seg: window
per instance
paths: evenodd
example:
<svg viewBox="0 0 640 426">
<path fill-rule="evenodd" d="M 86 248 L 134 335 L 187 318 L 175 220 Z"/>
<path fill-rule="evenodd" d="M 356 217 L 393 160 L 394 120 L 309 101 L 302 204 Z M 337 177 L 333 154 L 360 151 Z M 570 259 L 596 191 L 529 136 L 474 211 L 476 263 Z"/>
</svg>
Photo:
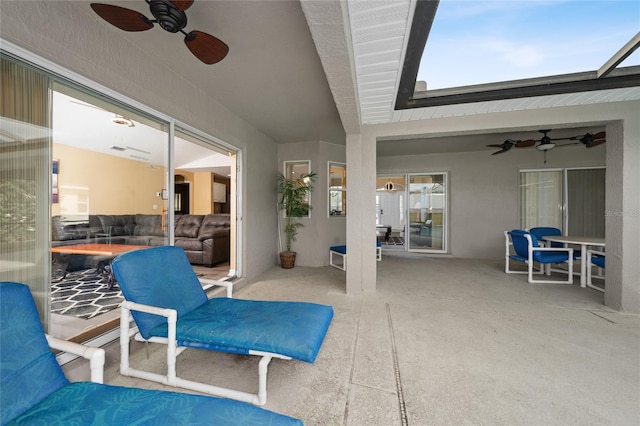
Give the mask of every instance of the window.
<svg viewBox="0 0 640 426">
<path fill-rule="evenodd" d="M 328 211 L 330 217 L 345 217 L 347 204 L 346 200 L 347 194 L 346 165 L 342 163 L 328 162 L 328 192 L 329 196 Z"/>
<path fill-rule="evenodd" d="M 309 175 L 311 171 L 310 161 L 306 160 L 301 161 L 284 161 L 284 176 L 286 179 L 295 180 L 303 178 L 305 175 Z M 296 215 L 295 217 L 309 218 L 310 216 L 311 196 L 309 192 L 305 197 L 305 204 L 310 208 L 306 208 L 306 214 Z M 283 212 L 286 218 L 286 213 Z"/>
</svg>

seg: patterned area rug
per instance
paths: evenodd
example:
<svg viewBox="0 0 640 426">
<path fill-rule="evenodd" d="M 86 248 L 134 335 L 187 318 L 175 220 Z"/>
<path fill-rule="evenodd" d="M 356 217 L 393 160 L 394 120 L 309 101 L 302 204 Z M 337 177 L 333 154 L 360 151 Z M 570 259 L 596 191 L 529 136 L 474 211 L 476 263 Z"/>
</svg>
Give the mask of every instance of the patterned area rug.
<svg viewBox="0 0 640 426">
<path fill-rule="evenodd" d="M 399 236 L 392 236 L 387 240 L 389 241 L 385 241 L 384 237 L 378 237 L 378 239 L 383 246 L 386 245 L 404 245 L 404 238 Z"/>
<path fill-rule="evenodd" d="M 67 273 L 66 277 L 58 282 L 52 283 L 51 304 L 51 312 L 57 314 L 76 317 L 84 319 L 89 319 L 117 308 L 124 299 L 117 283 L 109 291 L 107 280 L 107 275 L 96 273 L 96 269 L 88 269 L 79 271 Z"/>
</svg>

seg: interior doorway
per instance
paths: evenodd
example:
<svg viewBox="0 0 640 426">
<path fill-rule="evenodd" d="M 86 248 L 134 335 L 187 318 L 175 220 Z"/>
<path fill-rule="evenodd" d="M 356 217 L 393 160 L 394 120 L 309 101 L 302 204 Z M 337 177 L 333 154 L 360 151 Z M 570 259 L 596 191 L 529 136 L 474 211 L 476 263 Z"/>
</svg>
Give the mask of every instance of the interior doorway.
<svg viewBox="0 0 640 426">
<path fill-rule="evenodd" d="M 175 214 L 190 214 L 190 183 L 185 180 L 184 176 L 180 175 L 175 175 L 174 192 L 174 210 Z"/>
</svg>

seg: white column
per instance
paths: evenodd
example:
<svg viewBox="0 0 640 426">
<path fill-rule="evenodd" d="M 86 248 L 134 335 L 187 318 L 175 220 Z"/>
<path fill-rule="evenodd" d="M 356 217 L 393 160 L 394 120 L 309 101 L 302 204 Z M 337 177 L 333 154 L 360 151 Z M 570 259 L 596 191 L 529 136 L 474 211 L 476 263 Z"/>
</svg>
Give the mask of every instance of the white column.
<svg viewBox="0 0 640 426">
<path fill-rule="evenodd" d="M 640 262 L 638 262 L 640 250 L 640 169 L 638 165 L 640 161 L 640 121 L 637 117 L 609 123 L 606 128 L 607 135 L 606 208 L 605 214 L 606 226 L 606 268 L 605 305 L 617 310 L 629 312 L 640 312 L 640 288 L 638 277 L 640 277 Z"/>
<path fill-rule="evenodd" d="M 348 185 L 347 206 L 347 253 L 346 290 L 347 294 L 359 294 L 365 291 L 376 291 L 376 263 L 375 203 L 376 149 L 376 137 L 365 134 L 348 135 L 346 140 L 347 178 Z"/>
</svg>

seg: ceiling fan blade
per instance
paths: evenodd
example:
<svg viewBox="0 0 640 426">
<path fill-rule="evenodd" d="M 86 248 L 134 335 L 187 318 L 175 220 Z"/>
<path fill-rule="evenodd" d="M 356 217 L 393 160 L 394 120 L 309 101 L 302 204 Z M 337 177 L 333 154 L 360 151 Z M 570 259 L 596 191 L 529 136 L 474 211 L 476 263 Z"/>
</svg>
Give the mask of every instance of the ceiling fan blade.
<svg viewBox="0 0 640 426">
<path fill-rule="evenodd" d="M 492 153 L 492 155 L 495 155 L 503 153 L 509 150 L 507 149 L 502 149 L 502 150 Z"/>
<path fill-rule="evenodd" d="M 170 0 L 179 10 L 184 11 L 186 10 L 193 4 L 194 0 Z"/>
<path fill-rule="evenodd" d="M 594 140 L 597 139 L 602 139 L 606 137 L 606 133 L 604 130 L 593 135 Z"/>
<path fill-rule="evenodd" d="M 606 139 L 598 139 L 586 145 L 587 148 L 591 148 L 595 146 L 597 146 L 606 142 Z"/>
<path fill-rule="evenodd" d="M 225 58 L 229 50 L 227 45 L 216 37 L 200 31 L 191 31 L 185 38 L 185 43 L 191 52 L 199 59 L 206 64 L 213 64 L 218 62 Z"/>
<path fill-rule="evenodd" d="M 485 146 L 490 147 L 503 148 L 503 144 L 492 144 L 488 145 Z"/>
<path fill-rule="evenodd" d="M 90 6 L 101 18 L 115 26 L 125 31 L 135 32 L 136 31 L 144 31 L 153 28 L 153 24 L 143 15 L 136 11 L 112 5 L 97 3 L 92 3 Z"/>
<path fill-rule="evenodd" d="M 516 141 L 515 146 L 519 148 L 526 147 L 530 147 L 534 145 L 538 141 L 534 140 L 522 140 L 520 141 Z"/>
</svg>

